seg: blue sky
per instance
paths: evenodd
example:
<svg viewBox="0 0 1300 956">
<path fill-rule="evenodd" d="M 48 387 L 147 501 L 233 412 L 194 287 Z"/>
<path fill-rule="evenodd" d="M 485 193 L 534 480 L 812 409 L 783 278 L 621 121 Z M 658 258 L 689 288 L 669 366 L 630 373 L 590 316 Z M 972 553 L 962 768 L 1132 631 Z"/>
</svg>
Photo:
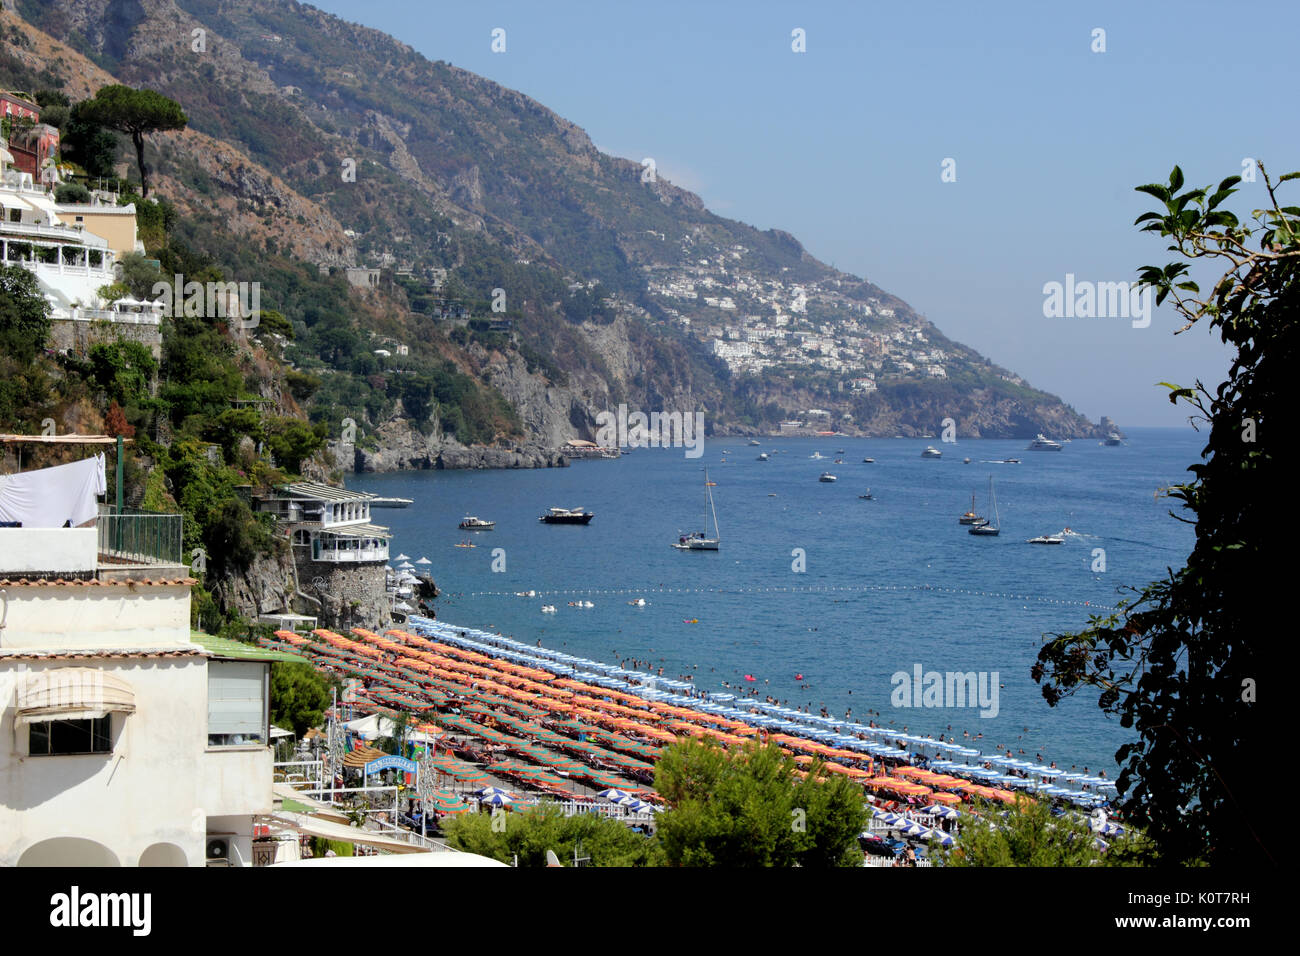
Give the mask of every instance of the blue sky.
<svg viewBox="0 0 1300 956">
<path fill-rule="evenodd" d="M 1162 242 L 1130 225 L 1150 204 L 1133 186 L 1166 178 L 1175 162 L 1199 186 L 1241 173 L 1244 158 L 1261 159 L 1273 175 L 1300 168 L 1300 129 L 1293 120 L 1297 69 L 1275 43 L 1299 32 L 1300 4 L 1277 2 L 1012 3 L 568 2 L 561 0 L 451 4 L 414 0 L 318 0 L 313 6 L 391 34 L 433 60 L 444 60 L 520 91 L 582 127 L 604 151 L 636 160 L 653 156 L 660 175 L 700 194 L 711 210 L 762 228 L 780 227 L 796 235 L 812 254 L 902 297 L 946 333 L 1054 393 L 1094 420 L 1107 413 L 1124 426 L 1181 424 L 1187 414 L 1168 403 L 1157 381 L 1218 383 L 1228 370 L 1228 352 L 1201 329 L 1173 335 L 1182 322 L 1166 307 L 1142 330 L 1123 318 L 1045 318 L 1043 286 L 1046 282 L 1132 280 L 1139 266 L 1169 261 Z M 1229 201 L 1240 216 L 1265 203 L 1262 179 Z M 492 53 L 492 30 L 505 29 L 506 52 Z M 791 51 L 793 29 L 805 31 L 806 53 Z M 941 182 L 942 162 L 955 160 L 956 181 Z M 1092 52 L 1097 28 L 1105 31 L 1105 52 Z"/>
</svg>

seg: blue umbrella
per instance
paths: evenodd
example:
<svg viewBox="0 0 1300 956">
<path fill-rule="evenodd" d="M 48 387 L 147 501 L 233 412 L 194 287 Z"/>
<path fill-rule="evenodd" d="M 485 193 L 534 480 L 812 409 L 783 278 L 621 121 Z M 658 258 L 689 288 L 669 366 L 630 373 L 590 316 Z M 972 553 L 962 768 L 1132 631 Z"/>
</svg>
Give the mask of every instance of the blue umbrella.
<svg viewBox="0 0 1300 956">
<path fill-rule="evenodd" d="M 513 802 L 512 798 L 508 795 L 504 793 L 498 792 L 480 798 L 481 803 L 493 806 L 502 806 L 507 805 Z"/>
</svg>

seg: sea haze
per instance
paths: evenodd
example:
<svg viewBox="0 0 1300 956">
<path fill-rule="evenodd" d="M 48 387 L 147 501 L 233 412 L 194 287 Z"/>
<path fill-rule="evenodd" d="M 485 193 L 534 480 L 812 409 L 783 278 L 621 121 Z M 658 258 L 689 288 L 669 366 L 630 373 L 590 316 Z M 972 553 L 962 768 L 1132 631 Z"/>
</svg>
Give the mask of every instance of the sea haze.
<svg viewBox="0 0 1300 956">
<path fill-rule="evenodd" d="M 668 678 L 689 674 L 703 690 L 745 685 L 790 703 L 919 732 L 981 735 L 979 748 L 1010 747 L 1068 766 L 1113 770 L 1113 755 L 1128 733 L 1099 713 L 1092 693 L 1049 708 L 1029 673 L 1045 634 L 1081 628 L 1098 608 L 1115 605 L 1124 586 L 1141 586 L 1181 566 L 1194 541 L 1193 528 L 1168 516 L 1179 505 L 1158 491 L 1185 478 L 1205 439 L 1188 429 L 1134 429 L 1123 447 L 1076 439 L 1059 452 L 1028 452 L 1025 440 L 940 441 L 822 438 L 709 439 L 700 458 L 686 458 L 683 449 L 637 449 L 617 461 L 581 461 L 564 470 L 436 471 L 354 476 L 352 489 L 415 499 L 409 510 L 375 509 L 374 520 L 393 529 L 392 553 L 429 558 L 440 589 L 437 618 L 604 660 L 650 659 Z M 975 708 L 903 708 L 891 707 L 891 675 L 919 664 L 927 671 L 998 672 L 1000 687 L 997 717 L 980 718 Z M 706 527 L 705 468 L 711 478 L 721 534 L 720 552 L 682 552 L 668 547 L 682 533 Z M 999 537 L 974 537 L 957 520 L 976 494 L 976 511 L 987 515 L 989 477 L 993 476 L 1002 528 Z M 589 527 L 542 525 L 537 517 L 553 506 L 584 507 L 596 514 Z M 497 521 L 496 530 L 469 535 L 456 528 L 467 513 Z M 1025 539 L 1069 527 L 1078 533 L 1059 546 L 1030 546 Z M 943 449 L 941 461 L 919 457 L 927 443 Z M 805 555 L 806 571 L 796 573 L 797 548 Z M 1097 549 L 1104 549 L 1105 571 L 1096 573 Z M 835 484 L 817 481 L 827 469 L 839 477 Z M 569 601 L 592 601 L 594 608 L 570 608 Z M 1019 457 L 1021 464 L 990 463 Z M 869 487 L 875 500 L 858 498 Z"/>
</svg>

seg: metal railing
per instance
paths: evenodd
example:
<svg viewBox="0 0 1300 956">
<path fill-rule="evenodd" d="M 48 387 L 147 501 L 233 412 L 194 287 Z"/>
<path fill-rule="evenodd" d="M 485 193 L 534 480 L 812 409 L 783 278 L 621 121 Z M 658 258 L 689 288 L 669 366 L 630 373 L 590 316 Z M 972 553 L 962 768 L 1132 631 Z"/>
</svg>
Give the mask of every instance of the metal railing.
<svg viewBox="0 0 1300 956">
<path fill-rule="evenodd" d="M 109 564 L 184 564 L 182 537 L 184 516 L 125 509 L 121 514 L 107 507 L 98 516 L 97 523 L 99 555 Z"/>
</svg>

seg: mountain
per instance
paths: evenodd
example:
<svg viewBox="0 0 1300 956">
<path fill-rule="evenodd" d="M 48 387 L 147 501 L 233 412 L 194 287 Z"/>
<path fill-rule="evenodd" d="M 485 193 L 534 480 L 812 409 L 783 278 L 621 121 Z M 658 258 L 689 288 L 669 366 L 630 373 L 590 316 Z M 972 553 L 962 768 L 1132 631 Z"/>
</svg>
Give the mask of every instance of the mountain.
<svg viewBox="0 0 1300 956">
<path fill-rule="evenodd" d="M 276 302 L 297 332 L 284 358 L 324 383 L 307 404 L 311 415 L 338 433 L 343 416 L 355 419 L 365 432 L 357 456 L 367 468 L 492 461 L 465 455 L 463 445 L 493 443 L 540 459 L 571 437 L 594 437 L 596 413 L 623 403 L 649 410 L 703 411 L 710 433 L 773 432 L 784 418 L 865 435 L 936 434 L 951 417 L 960 437 L 1094 436 L 1099 429 L 1058 400 L 946 336 L 902 301 L 869 282 L 819 263 L 787 232 L 759 229 L 709 213 L 700 198 L 636 163 L 601 153 L 581 129 L 524 95 L 448 64 L 429 60 L 389 36 L 289 0 L 16 0 L 16 10 L 31 25 L 66 46 L 47 67 L 74 100 L 111 80 L 158 90 L 183 104 L 190 129 L 156 137 L 150 156 L 162 194 L 202 227 L 209 254 L 234 279 L 256 281 L 268 262 L 284 258 L 343 275 L 350 266 L 378 269 L 372 281 L 362 272 L 346 343 L 336 314 L 305 306 L 293 283 L 279 281 Z M 372 352 L 407 344 L 414 362 L 439 362 L 474 385 L 434 390 L 428 415 L 411 415 L 420 390 L 394 386 L 404 369 Z M 461 458 L 443 456 L 452 435 Z"/>
</svg>

